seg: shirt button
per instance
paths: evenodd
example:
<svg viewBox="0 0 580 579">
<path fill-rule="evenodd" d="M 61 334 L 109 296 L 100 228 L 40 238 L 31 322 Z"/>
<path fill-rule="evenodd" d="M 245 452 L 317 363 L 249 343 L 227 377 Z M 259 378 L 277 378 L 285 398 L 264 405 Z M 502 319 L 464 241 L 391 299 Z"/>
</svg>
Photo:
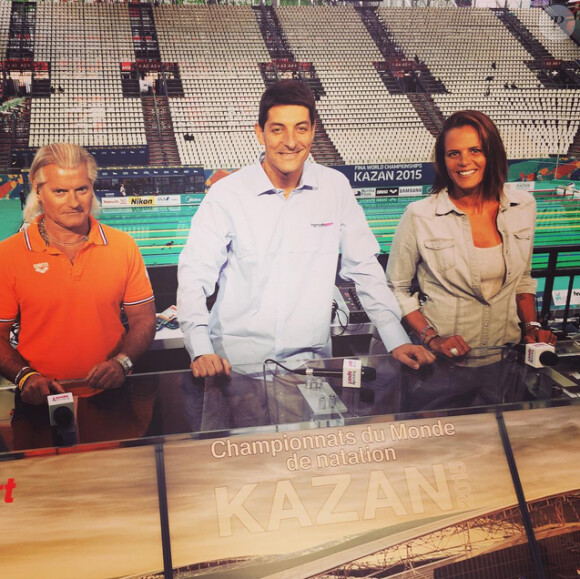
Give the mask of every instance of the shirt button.
<svg viewBox="0 0 580 579">
<path fill-rule="evenodd" d="M 506 255 L 509 255 L 509 250 L 506 249 L 505 252 Z"/>
</svg>

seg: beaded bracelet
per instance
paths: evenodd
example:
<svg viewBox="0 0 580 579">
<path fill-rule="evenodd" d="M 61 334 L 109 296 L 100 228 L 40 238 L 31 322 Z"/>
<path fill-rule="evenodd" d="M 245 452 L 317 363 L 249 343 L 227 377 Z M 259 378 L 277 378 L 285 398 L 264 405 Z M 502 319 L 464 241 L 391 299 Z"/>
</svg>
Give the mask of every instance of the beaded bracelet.
<svg viewBox="0 0 580 579">
<path fill-rule="evenodd" d="M 428 347 L 431 342 L 434 339 L 441 336 L 438 335 L 440 334 L 435 333 L 427 338 L 423 341 L 424 345 Z"/>
<path fill-rule="evenodd" d="M 419 337 L 420 341 L 424 343 L 428 333 L 431 331 L 437 334 L 437 333 L 436 329 L 432 326 L 428 324 L 421 331 L 419 335 Z"/>
</svg>

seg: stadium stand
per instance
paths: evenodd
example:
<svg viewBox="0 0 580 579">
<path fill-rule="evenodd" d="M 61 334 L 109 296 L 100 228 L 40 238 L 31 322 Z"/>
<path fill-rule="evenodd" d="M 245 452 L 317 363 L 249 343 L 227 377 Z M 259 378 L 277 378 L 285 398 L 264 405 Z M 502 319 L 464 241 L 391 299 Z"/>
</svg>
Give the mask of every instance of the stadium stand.
<svg viewBox="0 0 580 579">
<path fill-rule="evenodd" d="M 48 142 L 69 141 L 90 147 L 125 147 L 146 144 L 144 121 L 140 100 L 123 98 L 119 68 L 121 62 L 135 59 L 127 5 L 50 2 L 36 2 L 34 45 L 34 61 L 50 64 L 50 85 L 47 92 L 33 95 L 31 108 L 29 147 L 36 148 Z"/>
<path fill-rule="evenodd" d="M 238 167 L 254 161 L 260 150 L 253 131 L 258 101 L 265 87 L 258 64 L 270 60 L 251 6 L 185 6 L 164 5 L 155 7 L 154 12 L 162 61 L 178 62 L 185 96 L 170 100 L 170 108 L 182 164 L 201 164 L 211 167 Z"/>
<path fill-rule="evenodd" d="M 414 161 L 428 158 L 434 141 L 406 96 L 389 94 L 375 68 L 373 63 L 382 60 L 382 56 L 353 6 L 316 6 L 307 11 L 300 8 L 288 6 L 277 8 L 281 24 L 286 31 L 290 47 L 299 61 L 311 61 L 315 67 L 325 92 L 318 104 L 319 114 L 329 135 L 346 164 Z"/>
<path fill-rule="evenodd" d="M 529 158 L 567 153 L 577 133 L 580 120 L 580 92 L 575 88 L 547 88 L 527 64 L 534 59 L 531 53 L 518 41 L 493 10 L 481 8 L 462 10 L 442 8 L 380 8 L 379 15 L 392 32 L 394 38 L 408 54 L 417 54 L 443 82 L 449 93 L 433 95 L 433 99 L 445 117 L 462 107 L 482 110 L 496 122 L 502 134 L 510 159 Z M 572 40 L 565 38 L 559 44 L 563 45 L 557 53 L 557 58 L 574 56 L 577 61 L 580 54 Z M 540 14 L 541 10 L 527 10 L 518 12 Z"/>
<path fill-rule="evenodd" d="M 355 7 L 351 6 L 183 5 L 155 2 L 103 3 L 45 1 L 0 3 L 0 49 L 4 49 L 3 99 L 16 95 L 26 97 L 14 127 L 3 128 L 0 135 L 0 165 L 9 166 L 9 149 L 33 149 L 52 140 L 70 140 L 94 149 L 143 147 L 152 165 L 203 165 L 209 168 L 234 168 L 255 160 L 260 148 L 252 132 L 258 100 L 266 84 L 288 76 L 300 77 L 311 85 L 318 100 L 319 130 L 313 150 L 314 158 L 328 165 L 427 161 L 443 117 L 460 108 L 478 108 L 489 114 L 500 127 L 510 158 L 519 159 L 571 154 L 580 146 L 580 70 L 578 45 L 556 27 L 544 9 L 532 9 Z"/>
<path fill-rule="evenodd" d="M 9 28 L 11 9 L 11 4 L 8 2 L 2 2 L 0 5 L 0 50 L 2 54 L 6 54 L 9 38 Z"/>
</svg>

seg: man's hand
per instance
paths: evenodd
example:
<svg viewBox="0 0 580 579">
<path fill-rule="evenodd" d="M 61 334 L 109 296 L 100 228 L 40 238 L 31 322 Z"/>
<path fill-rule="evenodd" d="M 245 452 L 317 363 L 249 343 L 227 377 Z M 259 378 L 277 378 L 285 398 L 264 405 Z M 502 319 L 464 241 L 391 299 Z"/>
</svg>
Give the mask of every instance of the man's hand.
<svg viewBox="0 0 580 579">
<path fill-rule="evenodd" d="M 433 363 L 435 360 L 434 354 L 421 345 L 405 344 L 393 349 L 391 353 L 394 359 L 407 366 L 413 369 L 418 370 L 421 366 Z"/>
<path fill-rule="evenodd" d="M 228 360 L 219 356 L 216 354 L 208 354 L 196 357 L 192 362 L 190 366 L 192 371 L 192 373 L 195 378 L 220 375 L 223 374 L 230 376 L 231 366 Z"/>
<path fill-rule="evenodd" d="M 40 374 L 34 374 L 26 380 L 21 391 L 21 398 L 23 402 L 33 405 L 39 405 L 46 402 L 47 396 L 54 394 L 65 393 L 64 389 L 56 380 L 52 380 Z"/>
<path fill-rule="evenodd" d="M 113 359 L 95 365 L 89 372 L 86 378 L 86 380 L 90 387 L 97 389 L 112 389 L 120 387 L 125 382 L 125 373 L 120 363 Z"/>
<path fill-rule="evenodd" d="M 439 336 L 432 339 L 429 343 L 429 347 L 434 351 L 450 358 L 467 355 L 471 350 L 471 348 L 460 335 L 453 335 L 455 336 L 441 337 Z"/>
</svg>

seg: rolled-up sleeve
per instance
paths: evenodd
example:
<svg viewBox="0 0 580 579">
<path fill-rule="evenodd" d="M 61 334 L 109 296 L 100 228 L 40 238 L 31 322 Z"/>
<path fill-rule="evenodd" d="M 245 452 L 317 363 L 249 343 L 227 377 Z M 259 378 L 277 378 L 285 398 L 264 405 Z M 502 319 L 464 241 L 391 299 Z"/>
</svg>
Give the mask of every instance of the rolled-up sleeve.
<svg viewBox="0 0 580 579">
<path fill-rule="evenodd" d="M 410 343 L 409 337 L 400 323 L 401 313 L 395 297 L 387 285 L 385 275 L 377 259 L 380 248 L 366 221 L 364 213 L 352 193 L 343 216 L 341 235 L 341 265 L 340 276 L 355 283 L 357 292 L 363 306 L 371 321 L 375 326 L 386 348 L 390 351 L 403 344 Z"/>
<path fill-rule="evenodd" d="M 532 278 L 531 274 L 533 250 L 534 239 L 537 211 L 535 199 L 531 196 L 526 208 L 527 218 L 527 222 L 531 224 L 531 238 L 529 246 L 530 248 L 526 268 L 515 290 L 516 295 L 526 293 L 535 295 L 537 287 L 537 281 Z"/>
<path fill-rule="evenodd" d="M 387 281 L 397 300 L 403 317 L 420 308 L 418 292 L 412 293 L 412 287 L 417 271 L 417 266 L 421 258 L 419 253 L 413 215 L 410 205 L 404 213 L 399 222 L 393 240 L 387 266 Z"/>
</svg>

